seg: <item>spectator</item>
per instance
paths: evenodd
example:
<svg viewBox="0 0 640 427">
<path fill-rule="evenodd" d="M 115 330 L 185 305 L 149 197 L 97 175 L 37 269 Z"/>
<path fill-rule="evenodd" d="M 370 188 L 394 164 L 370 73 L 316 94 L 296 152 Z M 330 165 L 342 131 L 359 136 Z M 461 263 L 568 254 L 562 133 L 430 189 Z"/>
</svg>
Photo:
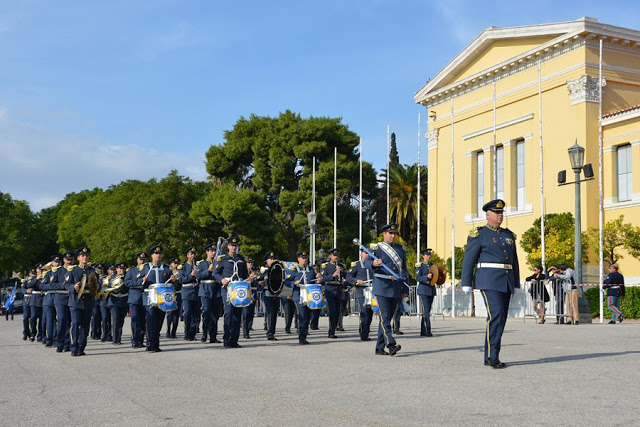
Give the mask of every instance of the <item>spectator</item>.
<svg viewBox="0 0 640 427">
<path fill-rule="evenodd" d="M 564 291 L 562 287 L 556 277 L 557 267 L 553 266 L 549 268 L 547 276 L 547 281 L 551 286 L 553 291 L 555 302 L 555 306 L 556 320 L 555 324 L 564 324 Z"/>
<path fill-rule="evenodd" d="M 603 288 L 607 288 L 607 302 L 608 306 L 612 312 L 612 318 L 609 324 L 616 324 L 616 317 L 621 324 L 624 319 L 624 316 L 619 307 L 620 299 L 625 297 L 624 277 L 619 271 L 619 266 L 615 263 L 610 266 L 611 272 L 603 282 Z"/>
<path fill-rule="evenodd" d="M 536 266 L 534 269 L 534 274 L 526 278 L 526 281 L 530 282 L 529 293 L 531 294 L 534 312 L 539 316 L 539 324 L 545 324 L 545 315 L 546 309 L 545 305 L 550 299 L 548 292 L 545 286 L 546 277 L 541 266 Z"/>
<path fill-rule="evenodd" d="M 558 271 L 556 273 L 556 278 L 561 280 L 562 287 L 567 296 L 565 299 L 565 312 L 572 317 L 572 321 L 568 321 L 567 324 L 575 323 L 577 326 L 579 323 L 579 314 L 578 299 L 580 291 L 575 283 L 574 272 L 573 270 L 564 264 L 563 264 L 558 267 Z"/>
</svg>

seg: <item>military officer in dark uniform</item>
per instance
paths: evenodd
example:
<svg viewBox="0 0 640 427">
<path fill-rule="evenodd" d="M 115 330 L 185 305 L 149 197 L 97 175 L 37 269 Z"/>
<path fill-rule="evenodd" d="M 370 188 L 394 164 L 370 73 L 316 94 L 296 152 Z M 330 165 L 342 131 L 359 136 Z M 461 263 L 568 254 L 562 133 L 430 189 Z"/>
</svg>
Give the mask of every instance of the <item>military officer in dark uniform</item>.
<svg viewBox="0 0 640 427">
<path fill-rule="evenodd" d="M 30 325 L 31 311 L 31 301 L 33 297 L 33 290 L 37 281 L 35 268 L 29 269 L 28 276 L 21 282 L 21 291 L 23 295 L 23 340 L 26 340 L 31 337 Z M 35 330 L 34 332 L 34 338 L 35 336 Z"/>
<path fill-rule="evenodd" d="M 319 330 L 319 319 L 323 310 L 311 310 L 311 315 L 309 329 L 312 330 Z M 320 272 L 320 264 L 316 263 L 311 266 L 315 273 L 316 273 L 317 283 L 322 283 L 322 276 Z"/>
<path fill-rule="evenodd" d="M 251 295 L 251 303 L 247 306 L 243 308 L 242 320 L 243 336 L 246 339 L 250 339 L 250 331 L 252 330 L 252 326 L 255 313 L 255 302 L 258 297 L 258 276 L 257 272 L 254 267 L 254 261 L 251 257 L 246 259 L 247 264 L 247 268 L 249 272 L 249 276 L 252 280 Z"/>
<path fill-rule="evenodd" d="M 143 270 L 144 276 L 143 275 L 142 285 L 144 289 L 143 302 L 145 306 L 147 318 L 147 334 L 146 351 L 154 353 L 163 351 L 159 348 L 160 343 L 160 335 L 165 316 L 165 312 L 158 307 L 151 304 L 149 297 L 149 287 L 156 284 L 163 284 L 175 278 L 177 278 L 167 265 L 162 262 L 163 252 L 163 245 L 155 245 L 149 249 L 151 256 L 151 262 L 145 265 Z"/>
<path fill-rule="evenodd" d="M 391 323 L 391 318 L 404 290 L 408 277 L 406 262 L 406 254 L 404 248 L 395 242 L 398 231 L 398 224 L 392 222 L 382 227 L 384 241 L 377 244 L 372 253 L 379 259 L 373 260 L 370 256 L 366 259 L 365 266 L 374 270 L 373 291 L 377 299 L 380 313 L 380 317 L 375 355 L 394 355 L 400 350 L 401 346 L 397 344 L 392 334 Z M 384 264 L 394 272 L 393 276 L 381 265 Z M 389 350 L 387 353 L 385 347 Z M 400 277 L 399 281 L 396 276 Z"/>
<path fill-rule="evenodd" d="M 364 288 L 372 286 L 373 273 L 372 269 L 365 266 L 365 262 L 368 256 L 365 251 L 361 251 L 359 261 L 352 262 L 351 267 L 346 279 L 347 283 L 355 288 L 355 294 L 360 308 L 359 323 L 359 333 L 361 341 L 369 341 L 370 327 L 373 316 L 373 312 L 371 306 L 366 306 L 365 301 Z"/>
<path fill-rule="evenodd" d="M 169 311 L 166 315 L 166 338 L 175 338 L 175 333 L 176 333 L 180 316 L 181 302 L 181 290 L 180 286 L 179 281 L 174 281 L 174 289 L 175 301 L 177 306 L 176 310 Z M 179 258 L 175 257 L 169 260 L 170 269 L 174 275 L 179 277 L 179 270 L 180 262 Z"/>
<path fill-rule="evenodd" d="M 223 286 L 222 291 L 222 297 L 224 304 L 224 329 L 223 342 L 225 348 L 238 348 L 242 347 L 238 343 L 240 332 L 242 311 L 242 307 L 235 307 L 227 300 L 228 285 L 233 280 L 246 280 L 250 282 L 246 263 L 244 257 L 238 253 L 239 240 L 237 236 L 233 236 L 228 238 L 228 254 L 217 256 L 214 271 L 214 277 Z"/>
<path fill-rule="evenodd" d="M 340 311 L 340 306 L 343 290 L 343 285 L 345 282 L 347 272 L 343 264 L 339 263 L 339 258 L 340 250 L 336 248 L 332 248 L 328 252 L 331 261 L 322 265 L 322 282 L 324 286 L 324 295 L 327 306 L 329 317 L 329 323 L 328 338 L 338 338 L 335 333 L 337 328 Z"/>
<path fill-rule="evenodd" d="M 472 230 L 468 238 L 462 265 L 462 275 L 461 286 L 465 293 L 471 293 L 471 284 L 475 282 L 475 288 L 481 291 L 487 311 L 487 322 L 484 352 L 484 364 L 497 369 L 507 367 L 499 358 L 501 339 L 507 319 L 508 309 L 511 296 L 516 288 L 520 287 L 519 269 L 515 234 L 509 230 L 500 227 L 503 221 L 504 200 L 496 199 L 485 204 L 482 209 L 486 212 L 487 224 Z"/>
<path fill-rule="evenodd" d="M 179 281 L 181 285 L 181 291 L 182 305 L 184 316 L 184 340 L 190 341 L 194 341 L 196 336 L 197 321 L 196 310 L 196 301 L 198 298 L 197 264 L 195 260 L 196 253 L 195 248 L 191 247 L 186 250 L 187 261 L 180 266 L 179 271 Z"/>
<path fill-rule="evenodd" d="M 102 320 L 102 327 L 101 342 L 113 342 L 113 321 L 112 314 L 107 296 L 102 296 L 98 301 L 99 308 Z M 116 272 L 115 265 L 109 264 L 107 267 L 107 273 L 102 282 L 105 290 L 110 288 L 112 282 L 116 277 Z"/>
<path fill-rule="evenodd" d="M 112 340 L 114 345 L 120 345 L 125 318 L 128 310 L 128 291 L 124 284 L 124 279 L 127 267 L 126 263 L 122 262 L 116 263 L 116 274 L 110 282 L 110 291 L 107 304 L 110 310 L 112 327 Z"/>
<path fill-rule="evenodd" d="M 100 305 L 101 300 L 101 296 L 96 295 L 94 299 L 94 305 L 92 313 L 91 327 L 90 336 L 93 339 L 101 339 L 103 331 L 102 325 L 103 321 L 102 313 Z M 98 283 L 101 283 L 101 279 L 104 277 L 103 273 L 104 265 L 100 263 L 94 266 L 95 271 L 98 278 Z"/>
<path fill-rule="evenodd" d="M 91 295 L 90 287 L 90 283 L 95 281 L 96 291 L 98 284 L 95 269 L 88 264 L 89 258 L 91 250 L 85 246 L 78 249 L 76 253 L 78 264 L 72 268 L 67 270 L 65 277 L 65 285 L 69 293 L 68 302 L 71 314 L 71 356 L 84 356 L 87 343 L 87 339 L 89 332 L 92 311 L 94 304 L 94 295 Z M 82 282 L 86 282 L 83 290 L 82 286 Z"/>
<path fill-rule="evenodd" d="M 296 307 L 298 315 L 298 335 L 299 343 L 304 345 L 309 343 L 307 339 L 311 314 L 313 310 L 309 309 L 307 305 L 302 303 L 300 299 L 300 285 L 311 284 L 316 280 L 316 273 L 308 264 L 308 251 L 301 251 L 297 253 L 297 263 L 296 268 L 287 279 L 290 283 L 292 287 L 292 300 Z"/>
<path fill-rule="evenodd" d="M 285 333 L 291 334 L 291 326 L 293 322 L 296 312 L 296 306 L 294 302 L 291 297 L 280 297 L 280 305 L 283 307 L 285 326 Z M 296 324 L 298 323 L 296 318 Z"/>
<path fill-rule="evenodd" d="M 55 290 L 47 289 L 47 283 L 44 281 L 50 278 L 55 279 L 55 272 L 49 272 L 43 273 L 42 265 L 36 265 L 36 277 L 38 281 L 38 285 L 40 292 L 44 294 L 42 303 L 43 305 L 42 326 L 41 326 L 43 334 L 45 347 L 51 347 L 55 345 L 57 349 L 57 328 L 55 304 Z M 59 260 L 56 267 L 52 267 L 58 270 L 61 259 L 59 254 L 58 257 Z"/>
<path fill-rule="evenodd" d="M 138 252 L 136 255 L 137 266 L 128 270 L 125 275 L 125 286 L 128 290 L 128 302 L 131 314 L 131 346 L 134 348 L 140 348 L 144 347 L 144 341 L 146 326 L 146 312 L 143 303 L 143 281 L 146 271 L 145 263 L 147 259 L 147 252 Z"/>
<path fill-rule="evenodd" d="M 68 286 L 71 278 L 69 273 L 75 269 L 73 264 L 75 257 L 73 252 L 68 251 L 63 254 L 63 266 L 57 270 L 54 278 L 52 278 L 47 289 L 51 289 L 55 291 L 54 300 L 56 310 L 57 326 L 56 336 L 58 337 L 57 352 L 66 352 L 71 350 L 71 316 L 69 304 L 70 299 Z"/>
<path fill-rule="evenodd" d="M 424 262 L 416 264 L 416 281 L 418 282 L 417 293 L 420 297 L 423 315 L 422 318 L 420 336 L 432 337 L 430 317 L 431 310 L 434 298 L 436 295 L 436 289 L 435 285 L 431 285 L 438 279 L 438 272 L 436 268 L 432 273 L 430 270 L 433 264 L 430 262 L 432 253 L 432 249 L 428 248 L 420 252 Z"/>
<path fill-rule="evenodd" d="M 198 263 L 196 276 L 199 282 L 199 294 L 203 311 L 202 316 L 203 332 L 201 342 L 206 342 L 208 337 L 210 343 L 220 343 L 217 339 L 217 329 L 219 317 L 221 316 L 220 308 L 222 307 L 222 291 L 221 286 L 214 276 L 214 272 L 216 256 L 216 243 L 211 243 L 205 246 L 206 258 Z"/>
<path fill-rule="evenodd" d="M 266 266 L 265 272 L 262 274 L 261 278 L 263 282 L 263 290 L 264 288 L 263 300 L 265 308 L 265 318 L 267 325 L 267 339 L 273 341 L 277 341 L 275 335 L 277 319 L 280 308 L 281 299 L 278 295 L 272 294 L 269 290 L 268 282 L 269 283 L 268 270 L 276 260 L 275 252 L 270 251 L 265 254 L 264 259 Z"/>
</svg>

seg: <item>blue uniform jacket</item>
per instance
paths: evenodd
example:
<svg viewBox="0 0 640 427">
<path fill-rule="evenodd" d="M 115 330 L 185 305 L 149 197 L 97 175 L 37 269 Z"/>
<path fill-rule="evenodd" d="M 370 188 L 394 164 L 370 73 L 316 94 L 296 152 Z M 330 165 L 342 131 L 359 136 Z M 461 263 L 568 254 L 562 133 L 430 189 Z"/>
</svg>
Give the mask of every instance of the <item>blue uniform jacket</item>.
<svg viewBox="0 0 640 427">
<path fill-rule="evenodd" d="M 210 265 L 213 264 L 215 268 L 215 261 L 213 260 L 210 262 L 205 259 L 201 261 L 197 264 L 197 271 L 196 276 L 199 281 L 200 279 L 200 288 L 198 292 L 198 296 L 202 297 L 213 298 L 221 297 L 221 287 L 220 283 L 216 280 L 214 276 L 214 272 L 208 270 Z M 204 283 L 201 281 L 213 281 L 216 283 Z"/>
<path fill-rule="evenodd" d="M 520 278 L 515 235 L 509 230 L 501 228 L 497 229 L 486 225 L 473 230 L 469 235 L 462 264 L 462 274 L 461 285 L 470 287 L 473 282 L 475 268 L 475 289 L 483 290 L 492 290 L 505 293 L 509 291 L 513 293 L 515 288 L 520 288 Z M 476 268 L 477 263 L 509 264 L 512 268 Z"/>
<path fill-rule="evenodd" d="M 391 258 L 380 248 L 378 248 L 371 252 L 393 271 L 400 276 L 403 281 L 387 278 L 389 274 L 386 269 L 381 266 L 375 268 L 372 266 L 373 260 L 370 256 L 365 261 L 365 266 L 372 269 L 374 273 L 373 284 L 373 291 L 376 296 L 380 296 L 392 298 L 400 298 L 403 293 L 408 294 L 408 287 L 406 283 L 408 280 L 408 275 L 406 261 L 406 254 L 404 248 L 399 244 L 393 244 L 392 246 L 397 253 L 401 261 L 402 271 L 400 271 Z"/>
<path fill-rule="evenodd" d="M 128 308 L 128 294 L 129 290 L 123 284 L 120 288 L 110 293 L 106 305 L 107 307 L 111 307 Z M 111 280 L 115 279 L 119 276 L 114 275 L 110 277 L 110 287 L 111 285 Z"/>
<path fill-rule="evenodd" d="M 158 266 L 154 267 L 152 263 L 148 263 L 143 265 L 141 272 L 143 278 L 148 274 L 147 280 L 142 283 L 143 288 L 147 289 L 153 284 L 163 284 L 167 282 L 171 279 L 173 273 L 167 264 L 162 263 Z M 148 306 L 148 292 L 144 292 L 143 297 L 143 305 Z"/>
<path fill-rule="evenodd" d="M 43 307 L 48 306 L 54 306 L 55 296 L 55 291 L 49 289 L 49 279 L 47 278 L 50 272 L 48 272 L 40 279 L 38 279 L 38 286 L 41 292 L 44 292 L 43 303 Z M 50 277 L 54 278 L 54 273 L 52 273 Z"/>
<path fill-rule="evenodd" d="M 372 280 L 374 276 L 374 273 L 372 269 L 365 266 L 365 263 L 361 261 L 357 261 L 353 267 L 349 271 L 346 278 L 347 283 L 351 285 L 356 287 L 356 298 L 364 298 L 364 288 L 368 286 L 372 286 Z M 357 280 L 361 280 L 366 283 L 364 283 L 361 285 L 357 285 Z"/>
<path fill-rule="evenodd" d="M 68 269 L 64 267 L 60 267 L 53 269 L 45 275 L 41 287 L 46 291 L 54 291 L 53 296 L 53 301 L 55 305 L 62 305 L 67 306 L 69 302 L 69 296 L 65 281 L 69 275 L 69 271 L 75 267 L 69 265 Z"/>
<path fill-rule="evenodd" d="M 336 297 L 341 296 L 343 288 L 346 283 L 346 278 L 347 270 L 342 263 L 338 263 L 337 265 L 330 262 L 328 263 L 322 264 L 322 268 L 321 272 L 322 276 L 322 282 L 324 286 L 324 293 Z M 342 269 L 338 277 L 333 276 L 338 265 Z"/>
<path fill-rule="evenodd" d="M 237 253 L 233 258 L 228 255 L 222 255 L 217 257 L 214 269 L 214 278 L 221 283 L 223 279 L 231 279 L 234 273 L 234 265 L 237 265 L 237 278 L 233 277 L 234 280 L 246 280 L 249 276 L 246 262 L 243 256 Z"/>
<path fill-rule="evenodd" d="M 143 287 L 142 283 L 145 273 L 143 273 L 145 264 L 140 265 L 132 268 L 126 272 L 124 284 L 126 288 L 128 288 L 129 295 L 128 296 L 128 303 L 135 305 L 143 305 L 143 300 L 142 296 L 143 292 Z"/>
<path fill-rule="evenodd" d="M 27 279 L 22 285 L 22 290 L 25 297 L 24 304 L 35 307 L 42 307 L 43 302 L 44 292 L 40 290 L 40 283 L 38 279 L 34 276 Z M 32 294 L 27 294 L 27 289 L 32 289 Z"/>
<path fill-rule="evenodd" d="M 618 272 L 611 272 L 603 282 L 603 288 L 607 288 L 607 296 L 621 297 L 625 296 L 625 292 L 624 279 L 623 275 Z"/>
<path fill-rule="evenodd" d="M 186 262 L 179 267 L 179 281 L 182 285 L 181 295 L 183 301 L 195 301 L 198 294 L 198 286 L 197 279 L 191 274 L 193 269 L 197 269 L 197 265 L 189 263 L 190 262 Z"/>
<path fill-rule="evenodd" d="M 96 275 L 96 281 L 97 279 L 97 275 L 94 268 L 90 266 L 83 268 L 79 266 L 74 266 L 71 271 L 67 270 L 67 274 L 65 276 L 65 285 L 67 290 L 69 291 L 68 306 L 73 308 L 92 309 L 94 305 L 94 296 L 90 295 L 89 290 L 89 276 L 92 274 Z M 78 292 L 74 290 L 74 285 L 82 280 L 82 279 L 85 274 L 87 277 L 87 281 L 83 294 L 79 296 Z"/>
<path fill-rule="evenodd" d="M 300 265 L 296 264 L 296 270 L 289 275 L 286 280 L 293 291 L 292 294 L 292 299 L 299 299 L 300 291 L 300 286 L 294 283 L 299 280 L 301 284 L 305 284 L 303 278 L 306 275 L 307 284 L 318 284 L 313 282 L 316 278 L 315 271 L 307 265 L 303 269 Z"/>
<path fill-rule="evenodd" d="M 436 296 L 436 287 L 430 284 L 430 280 L 427 276 L 429 272 L 429 268 L 434 264 L 431 263 L 427 264 L 423 263 L 420 263 L 420 266 L 416 268 L 416 280 L 418 284 L 417 291 L 417 295 L 430 296 Z"/>
</svg>

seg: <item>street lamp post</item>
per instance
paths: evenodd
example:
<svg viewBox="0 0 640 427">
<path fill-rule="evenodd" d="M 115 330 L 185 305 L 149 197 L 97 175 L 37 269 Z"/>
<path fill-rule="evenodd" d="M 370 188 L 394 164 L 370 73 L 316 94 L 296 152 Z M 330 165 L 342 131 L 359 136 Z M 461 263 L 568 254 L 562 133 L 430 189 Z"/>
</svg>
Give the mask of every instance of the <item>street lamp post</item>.
<svg viewBox="0 0 640 427">
<path fill-rule="evenodd" d="M 307 214 L 309 228 L 310 240 L 310 251 L 309 249 L 310 257 L 310 264 L 313 265 L 315 264 L 315 245 L 316 225 L 317 215 L 315 211 L 312 211 Z"/>
<path fill-rule="evenodd" d="M 580 183 L 581 173 L 584 163 L 585 149 L 577 144 L 577 139 L 573 146 L 568 149 L 571 165 L 575 175 L 575 216 L 574 239 L 575 244 L 574 255 L 574 268 L 576 284 L 582 284 L 582 253 L 581 230 L 581 192 Z"/>
</svg>

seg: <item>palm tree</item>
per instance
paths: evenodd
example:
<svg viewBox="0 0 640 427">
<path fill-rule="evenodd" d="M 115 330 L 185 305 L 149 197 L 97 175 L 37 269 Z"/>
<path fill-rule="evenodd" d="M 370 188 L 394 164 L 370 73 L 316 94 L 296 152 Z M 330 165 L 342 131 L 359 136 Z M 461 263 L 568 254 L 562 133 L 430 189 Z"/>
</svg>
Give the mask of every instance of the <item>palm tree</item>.
<svg viewBox="0 0 640 427">
<path fill-rule="evenodd" d="M 417 236 L 417 226 L 416 221 L 418 208 L 417 191 L 418 169 L 417 164 L 410 165 L 390 164 L 389 175 L 390 184 L 389 193 L 390 213 L 391 219 L 399 224 L 399 229 L 401 237 L 406 241 L 411 241 Z M 421 179 L 420 199 L 421 221 L 421 225 L 426 224 L 427 214 L 427 169 L 424 165 L 420 167 Z"/>
</svg>

